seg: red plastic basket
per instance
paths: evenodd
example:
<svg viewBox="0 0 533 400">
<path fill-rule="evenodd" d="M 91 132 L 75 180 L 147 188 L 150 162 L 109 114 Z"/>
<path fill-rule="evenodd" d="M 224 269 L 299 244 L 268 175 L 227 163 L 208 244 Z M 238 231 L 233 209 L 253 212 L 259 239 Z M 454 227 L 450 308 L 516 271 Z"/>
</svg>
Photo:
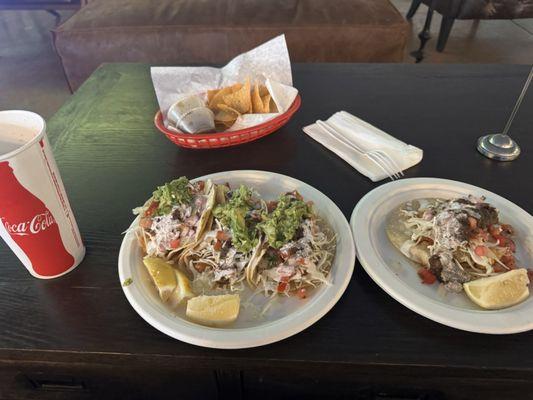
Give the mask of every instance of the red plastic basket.
<svg viewBox="0 0 533 400">
<path fill-rule="evenodd" d="M 288 122 L 292 116 L 299 108 L 301 104 L 301 98 L 298 94 L 292 105 L 286 112 L 275 118 L 259 125 L 241 130 L 217 133 L 193 134 L 178 133 L 170 130 L 164 126 L 162 112 L 158 111 L 155 116 L 154 122 L 158 130 L 165 134 L 167 138 L 177 145 L 181 147 L 198 149 L 217 148 L 233 146 L 253 141 L 276 131 Z"/>
</svg>

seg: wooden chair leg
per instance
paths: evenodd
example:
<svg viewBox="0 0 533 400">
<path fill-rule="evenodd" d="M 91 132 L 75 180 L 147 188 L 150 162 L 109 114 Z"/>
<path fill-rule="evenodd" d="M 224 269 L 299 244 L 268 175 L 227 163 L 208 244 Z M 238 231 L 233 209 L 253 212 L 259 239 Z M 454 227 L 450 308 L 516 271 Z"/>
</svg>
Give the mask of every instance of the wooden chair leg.
<svg viewBox="0 0 533 400">
<path fill-rule="evenodd" d="M 406 19 L 410 20 L 414 15 L 422 2 L 422 0 L 412 0 L 411 6 L 410 7 L 406 15 Z"/>
<path fill-rule="evenodd" d="M 440 29 L 438 40 L 436 48 L 437 48 L 437 51 L 441 52 L 443 51 L 445 47 L 450 33 L 455 20 L 455 18 L 447 16 L 443 16 Z"/>
<path fill-rule="evenodd" d="M 430 29 L 432 18 L 437 0 L 432 0 L 429 6 L 424 26 L 422 30 L 418 36 L 420 40 L 420 46 L 418 50 L 411 52 L 411 56 L 415 57 L 416 63 L 420 63 L 423 60 L 424 56 L 423 50 L 425 46 L 427 41 L 431 38 L 430 33 Z"/>
</svg>

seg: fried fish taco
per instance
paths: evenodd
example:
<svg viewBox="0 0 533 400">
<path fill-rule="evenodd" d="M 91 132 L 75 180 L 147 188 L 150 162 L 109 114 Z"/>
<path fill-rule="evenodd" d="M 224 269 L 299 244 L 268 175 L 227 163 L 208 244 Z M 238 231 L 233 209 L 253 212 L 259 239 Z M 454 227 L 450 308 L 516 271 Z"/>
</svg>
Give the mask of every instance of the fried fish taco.
<svg viewBox="0 0 533 400">
<path fill-rule="evenodd" d="M 500 223 L 497 210 L 482 199 L 470 197 L 447 200 L 436 198 L 417 199 L 403 204 L 391 213 L 387 224 L 386 231 L 391 243 L 408 258 L 423 266 L 418 272 L 424 283 L 432 284 L 437 280 L 444 284 L 445 289 L 452 292 L 460 292 L 463 288 L 463 284 L 477 279 L 503 273 L 515 268 L 515 245 L 511 238 L 513 231 L 511 226 Z"/>
<path fill-rule="evenodd" d="M 205 288 L 224 288 L 232 291 L 241 289 L 245 276 L 244 272 L 249 263 L 255 259 L 261 243 L 259 231 L 256 226 L 261 220 L 262 214 L 266 212 L 266 204 L 255 194 L 253 190 L 243 185 L 233 190 L 225 185 L 216 185 L 216 205 L 213 209 L 211 218 L 201 241 L 183 253 L 179 263 L 181 268 L 188 270 L 194 277 L 195 282 L 200 282 Z"/>
<path fill-rule="evenodd" d="M 314 287 L 328 282 L 327 276 L 331 268 L 335 251 L 335 237 L 325 223 L 319 219 L 314 211 L 311 203 L 306 203 L 298 192 L 294 191 L 280 196 L 277 201 L 269 203 L 269 212 L 263 215 L 262 222 L 258 224 L 258 228 L 264 236 L 263 242 L 255 260 L 248 265 L 246 272 L 247 281 L 253 286 L 258 288 L 268 294 L 282 293 L 288 295 L 297 294 L 301 297 L 305 297 L 307 287 Z"/>
<path fill-rule="evenodd" d="M 139 215 L 139 222 L 136 233 L 138 240 L 146 255 L 169 259 L 177 255 L 185 249 L 195 244 L 201 237 L 211 214 L 215 201 L 215 187 L 210 180 L 205 181 L 201 180 L 192 183 L 184 176 L 158 187 L 153 193 L 153 196 L 141 207 L 135 208 L 134 213 Z"/>
</svg>

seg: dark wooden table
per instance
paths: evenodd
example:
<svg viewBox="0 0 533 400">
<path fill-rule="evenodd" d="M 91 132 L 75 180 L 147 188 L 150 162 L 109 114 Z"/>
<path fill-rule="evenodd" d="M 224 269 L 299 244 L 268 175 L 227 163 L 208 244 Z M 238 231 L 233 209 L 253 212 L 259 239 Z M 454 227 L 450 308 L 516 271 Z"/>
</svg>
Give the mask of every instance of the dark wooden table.
<svg viewBox="0 0 533 400">
<path fill-rule="evenodd" d="M 152 328 L 130 307 L 121 289 L 117 273 L 117 259 L 123 231 L 132 221 L 131 209 L 144 201 L 155 186 L 181 174 L 193 177 L 219 171 L 239 169 L 262 169 L 290 175 L 313 185 L 335 201 L 348 218 L 360 197 L 382 183 L 373 183 L 301 132 L 301 127 L 343 108 L 426 152 L 422 163 L 405 172 L 407 177 L 442 177 L 474 184 L 503 195 L 529 212 L 533 211 L 533 94 L 527 97 L 511 131 L 524 150 L 521 158 L 511 163 L 497 163 L 484 158 L 475 151 L 476 137 L 502 128 L 526 77 L 528 66 L 496 65 L 294 65 L 294 81 L 302 96 L 302 107 L 289 124 L 273 135 L 248 145 L 220 150 L 199 151 L 178 149 L 154 129 L 152 120 L 157 107 L 147 65 L 117 64 L 102 66 L 49 122 L 48 128 L 62 175 L 88 250 L 84 262 L 69 275 L 49 282 L 32 278 L 2 242 L 0 246 L 0 398 L 78 399 L 91 398 L 216 398 L 306 398 L 483 399 L 533 398 L 533 333 L 499 336 L 473 334 L 442 326 L 407 309 L 383 292 L 357 264 L 348 290 L 330 313 L 304 332 L 275 344 L 247 350 L 216 350 L 192 346 L 170 338 Z"/>
</svg>

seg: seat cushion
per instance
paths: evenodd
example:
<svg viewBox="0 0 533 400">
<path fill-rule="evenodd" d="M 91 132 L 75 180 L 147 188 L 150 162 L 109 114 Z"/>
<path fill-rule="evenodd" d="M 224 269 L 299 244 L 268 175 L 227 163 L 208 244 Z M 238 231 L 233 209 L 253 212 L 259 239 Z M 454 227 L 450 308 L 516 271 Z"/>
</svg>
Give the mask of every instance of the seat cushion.
<svg viewBox="0 0 533 400">
<path fill-rule="evenodd" d="M 292 62 L 398 62 L 402 60 L 408 33 L 408 25 L 395 8 L 386 0 L 127 0 L 94 0 L 54 31 L 54 42 L 72 89 L 77 88 L 101 62 L 145 62 L 153 64 L 195 65 L 204 64 L 224 64 L 237 55 L 283 33 L 286 37 Z"/>
</svg>

